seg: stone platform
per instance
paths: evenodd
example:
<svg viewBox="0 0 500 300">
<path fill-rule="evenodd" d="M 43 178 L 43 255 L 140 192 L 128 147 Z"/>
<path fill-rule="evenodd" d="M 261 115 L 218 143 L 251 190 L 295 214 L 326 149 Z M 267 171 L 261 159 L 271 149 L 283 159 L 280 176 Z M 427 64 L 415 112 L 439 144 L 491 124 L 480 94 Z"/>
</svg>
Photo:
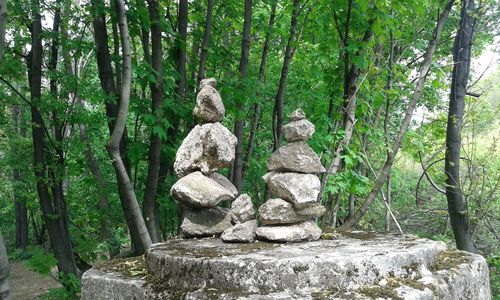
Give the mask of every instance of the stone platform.
<svg viewBox="0 0 500 300">
<path fill-rule="evenodd" d="M 326 233 L 320 241 L 288 244 L 277 244 L 261 242 L 246 244 L 226 244 L 217 239 L 174 240 L 153 245 L 144 258 L 148 275 L 138 278 L 128 277 L 118 273 L 94 268 L 84 274 L 82 282 L 82 299 L 370 299 L 374 298 L 393 299 L 490 299 L 488 268 L 483 256 L 457 251 L 446 251 L 445 243 L 403 235 L 395 235 L 358 232 L 339 234 Z"/>
</svg>

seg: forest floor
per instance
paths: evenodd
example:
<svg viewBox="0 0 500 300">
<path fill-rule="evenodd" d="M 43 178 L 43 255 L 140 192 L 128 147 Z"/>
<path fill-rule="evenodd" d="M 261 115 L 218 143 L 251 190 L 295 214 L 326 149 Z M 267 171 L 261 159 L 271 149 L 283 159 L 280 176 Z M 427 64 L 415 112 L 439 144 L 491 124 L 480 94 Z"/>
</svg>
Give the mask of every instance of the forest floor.
<svg viewBox="0 0 500 300">
<path fill-rule="evenodd" d="M 36 272 L 30 270 L 21 262 L 14 262 L 11 264 L 10 279 L 11 291 L 13 300 L 28 300 L 37 299 L 51 288 L 58 288 L 62 286 L 56 280 L 49 276 L 42 275 Z"/>
</svg>

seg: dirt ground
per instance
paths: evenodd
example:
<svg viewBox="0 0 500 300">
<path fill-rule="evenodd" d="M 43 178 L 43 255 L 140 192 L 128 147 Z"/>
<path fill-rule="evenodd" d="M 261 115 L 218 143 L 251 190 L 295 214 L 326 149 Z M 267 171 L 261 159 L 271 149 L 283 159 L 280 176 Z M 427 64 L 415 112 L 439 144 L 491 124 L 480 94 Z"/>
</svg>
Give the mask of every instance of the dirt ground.
<svg viewBox="0 0 500 300">
<path fill-rule="evenodd" d="M 62 286 L 57 281 L 49 276 L 45 276 L 30 270 L 24 266 L 22 262 L 13 262 L 11 265 L 10 280 L 11 292 L 13 300 L 29 300 L 36 299 L 52 288 L 57 288 Z"/>
</svg>

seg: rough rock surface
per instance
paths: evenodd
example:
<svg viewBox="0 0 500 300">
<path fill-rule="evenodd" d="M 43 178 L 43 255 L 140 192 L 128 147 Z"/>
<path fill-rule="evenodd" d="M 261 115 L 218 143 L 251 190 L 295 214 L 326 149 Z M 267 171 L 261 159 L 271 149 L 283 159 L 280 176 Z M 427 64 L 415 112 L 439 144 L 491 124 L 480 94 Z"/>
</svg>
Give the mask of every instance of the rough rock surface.
<svg viewBox="0 0 500 300">
<path fill-rule="evenodd" d="M 172 187 L 170 192 L 175 200 L 190 207 L 203 208 L 215 207 L 219 202 L 233 199 L 235 194 L 220 184 L 215 180 L 202 174 L 201 172 L 193 172 L 179 179 Z"/>
<path fill-rule="evenodd" d="M 242 194 L 232 202 L 230 211 L 234 222 L 237 223 L 243 223 L 255 219 L 256 215 L 250 196 L 246 194 Z"/>
<path fill-rule="evenodd" d="M 306 141 L 311 138 L 315 131 L 315 125 L 306 119 L 301 119 L 303 120 L 294 121 L 284 125 L 282 129 L 285 140 L 289 142 L 302 141 Z"/>
<path fill-rule="evenodd" d="M 205 78 L 207 79 L 202 79 L 200 82 L 199 88 L 200 90 L 202 89 L 207 85 L 208 85 L 214 88 L 217 88 L 217 83 L 215 78 Z"/>
<path fill-rule="evenodd" d="M 208 176 L 208 177 L 214 180 L 222 186 L 232 193 L 234 199 L 238 193 L 238 191 L 234 185 L 224 176 L 218 173 L 213 173 L 209 175 Z"/>
<path fill-rule="evenodd" d="M 181 225 L 181 233 L 186 237 L 195 237 L 218 236 L 222 234 L 222 232 L 228 228 L 232 227 L 231 218 L 228 210 L 223 208 L 215 207 L 214 208 L 198 210 L 184 209 L 184 218 Z"/>
<path fill-rule="evenodd" d="M 174 240 L 153 245 L 146 255 L 146 263 L 150 271 L 158 280 L 160 288 L 145 280 L 125 276 L 118 273 L 92 269 L 84 273 L 82 280 L 82 300 L 125 299 L 193 299 L 373 299 L 372 295 L 378 294 L 381 299 L 395 299 L 394 295 L 406 299 L 428 300 L 435 299 L 453 300 L 458 299 L 491 299 L 487 264 L 483 256 L 457 251 L 448 252 L 444 243 L 403 235 L 380 234 L 356 232 L 334 234 L 334 239 L 304 243 L 276 244 L 257 242 L 246 244 L 225 244 L 219 239 Z"/>
<path fill-rule="evenodd" d="M 323 205 L 319 204 L 313 204 L 311 205 L 306 207 L 302 209 L 296 210 L 297 215 L 311 218 L 315 218 L 320 217 L 324 215 L 326 211 L 326 209 Z"/>
<path fill-rule="evenodd" d="M 259 217 L 259 221 L 261 225 L 289 224 L 301 222 L 306 220 L 310 218 L 310 216 L 298 215 L 295 211 L 291 203 L 279 198 L 276 198 L 267 200 L 264 204 L 260 206 L 258 213 Z"/>
<path fill-rule="evenodd" d="M 263 176 L 263 178 L 268 185 L 273 195 L 288 201 L 294 204 L 295 208 L 302 209 L 316 202 L 320 189 L 320 179 L 315 175 L 311 174 L 291 173 L 292 172 L 284 173 L 276 172 L 272 171 Z"/>
<path fill-rule="evenodd" d="M 224 119 L 225 109 L 221 97 L 218 91 L 207 82 L 201 89 L 197 95 L 196 100 L 196 104 L 194 109 L 193 114 L 203 122 L 220 122 Z"/>
<path fill-rule="evenodd" d="M 267 241 L 284 242 L 314 241 L 319 239 L 322 232 L 320 228 L 316 225 L 313 220 L 303 222 L 284 226 L 262 226 L 257 229 L 256 234 L 258 239 Z"/>
<path fill-rule="evenodd" d="M 175 172 L 177 176 L 182 177 L 192 172 L 199 170 L 205 174 L 209 174 L 226 167 L 230 166 L 235 156 L 235 147 L 238 139 L 226 128 L 220 123 L 209 123 L 195 126 L 183 141 L 177 152 L 174 167 Z"/>
<path fill-rule="evenodd" d="M 294 142 L 285 145 L 274 151 L 267 161 L 267 171 L 284 171 L 306 173 L 322 173 L 326 171 L 316 153 L 304 142 Z"/>
<path fill-rule="evenodd" d="M 301 120 L 306 118 L 304 111 L 300 108 L 298 108 L 289 115 L 290 122 Z"/>
<path fill-rule="evenodd" d="M 246 222 L 237 224 L 227 229 L 222 233 L 221 238 L 224 242 L 253 242 L 255 238 L 255 234 L 257 227 L 257 220 L 251 220 Z"/>
</svg>

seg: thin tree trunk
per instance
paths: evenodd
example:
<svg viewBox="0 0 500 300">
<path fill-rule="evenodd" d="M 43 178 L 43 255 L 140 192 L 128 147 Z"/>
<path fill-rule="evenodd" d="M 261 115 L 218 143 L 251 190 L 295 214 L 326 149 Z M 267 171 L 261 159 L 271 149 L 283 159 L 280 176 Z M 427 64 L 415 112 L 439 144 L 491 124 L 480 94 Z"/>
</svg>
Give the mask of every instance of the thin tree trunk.
<svg viewBox="0 0 500 300">
<path fill-rule="evenodd" d="M 34 153 L 34 170 L 36 181 L 37 189 L 44 220 L 47 226 L 53 251 L 58 263 L 59 271 L 67 275 L 72 274 L 78 277 L 79 271 L 76 266 L 71 243 L 67 229 L 67 224 L 60 226 L 67 221 L 66 216 L 55 201 L 52 200 L 49 192 L 48 181 L 46 177 L 47 167 L 44 157 L 47 156 L 45 146 L 46 128 L 41 115 L 37 107 L 41 102 L 42 64 L 42 41 L 41 37 L 42 31 L 39 2 L 35 0 L 32 3 L 33 20 L 32 25 L 32 46 L 28 61 L 29 69 L 29 81 L 31 97 L 32 133 Z"/>
<path fill-rule="evenodd" d="M 243 86 L 248 74 L 249 55 L 250 47 L 250 35 L 252 11 L 252 0 L 245 0 L 244 5 L 244 18 L 243 33 L 241 47 L 241 53 L 239 65 L 240 80 L 241 80 Z M 239 193 L 242 189 L 243 153 L 243 137 L 245 122 L 240 116 L 235 121 L 234 132 L 237 139 L 237 143 L 235 151 L 235 157 L 232 172 L 232 182 L 238 191 Z M 238 102 L 237 105 L 238 110 L 243 111 L 244 109 L 244 103 Z"/>
<path fill-rule="evenodd" d="M 148 0 L 148 5 L 151 28 L 151 34 L 152 50 L 151 63 L 155 78 L 155 82 L 150 82 L 150 87 L 152 95 L 152 112 L 155 116 L 157 121 L 155 126 L 161 127 L 163 100 L 163 62 L 162 41 L 162 33 L 160 21 L 158 0 Z M 160 240 L 160 235 L 157 231 L 156 208 L 156 197 L 158 185 L 159 173 L 161 158 L 161 147 L 162 145 L 160 136 L 152 129 L 149 153 L 148 172 L 143 202 L 143 211 L 146 224 L 149 233 L 154 244 Z"/>
<path fill-rule="evenodd" d="M 261 115 L 261 105 L 259 101 L 253 105 L 253 117 L 247 146 L 246 153 L 243 164 L 242 177 L 241 181 L 243 182 L 253 151 L 255 140 L 255 138 L 259 124 Z M 264 43 L 261 58 L 259 69 L 259 81 L 263 84 L 265 81 L 265 75 L 267 63 L 267 60 L 273 28 L 275 20 L 275 15 L 277 4 L 277 0 L 273 0 L 271 10 L 269 22 Z"/>
<path fill-rule="evenodd" d="M 214 5 L 214 0 L 207 0 L 207 11 L 205 21 L 205 29 L 202 44 L 200 56 L 198 74 L 197 73 L 196 90 L 198 87 L 201 79 L 205 78 L 206 72 L 206 64 L 208 57 L 208 53 L 211 34 L 212 22 L 213 9 Z"/>
<path fill-rule="evenodd" d="M 0 66 L 2 65 L 3 59 L 5 40 L 6 29 L 7 13 L 7 0 L 0 0 Z"/>
<path fill-rule="evenodd" d="M 392 88 L 392 79 L 394 51 L 394 42 L 392 30 L 390 30 L 390 46 L 389 53 L 388 70 L 388 74 L 385 91 L 386 89 L 386 103 L 384 123 L 384 128 L 386 147 L 389 148 L 389 133 L 390 111 L 391 99 L 389 96 L 389 92 Z M 385 230 L 390 232 L 391 212 L 392 199 L 391 188 L 392 183 L 391 176 L 391 172 L 389 172 L 387 177 L 386 186 L 386 203 L 387 201 L 385 224 Z M 388 149 L 387 151 L 387 157 L 391 155 Z"/>
<path fill-rule="evenodd" d="M 408 104 L 404 118 L 401 126 L 392 147 L 390 155 L 386 160 L 373 186 L 371 191 L 359 209 L 352 218 L 350 218 L 341 226 L 344 228 L 349 228 L 355 225 L 366 212 L 373 201 L 381 189 L 392 167 L 395 158 L 398 152 L 405 134 L 409 126 L 416 105 L 418 101 L 429 71 L 432 62 L 432 58 L 436 49 L 442 29 L 448 17 L 450 11 L 453 4 L 454 0 L 450 0 L 441 14 L 439 18 L 431 40 L 430 40 L 425 53 L 423 62 L 418 74 L 418 79 L 411 98 Z"/>
<path fill-rule="evenodd" d="M 178 96 L 181 100 L 185 98 L 186 94 L 186 64 L 187 60 L 186 55 L 187 31 L 188 17 L 188 0 L 179 0 L 178 17 L 178 32 L 177 51 L 176 55 L 177 71 L 179 77 L 177 81 L 176 92 Z"/>
<path fill-rule="evenodd" d="M 300 8 L 300 0 L 293 0 L 293 9 L 290 26 L 290 32 L 288 40 L 286 45 L 284 58 L 279 83 L 278 90 L 275 98 L 275 102 L 273 116 L 273 151 L 277 150 L 280 146 L 282 133 L 282 128 L 284 120 L 284 110 L 283 112 L 284 99 L 286 88 L 286 84 L 290 66 L 294 53 L 293 48 L 293 43 L 295 39 L 297 27 L 297 20 Z"/>
<path fill-rule="evenodd" d="M 471 252 L 478 252 L 473 243 L 472 235 L 469 228 L 468 209 L 460 184 L 460 160 L 461 138 L 461 131 L 463 120 L 465 101 L 470 65 L 470 60 L 475 21 L 472 15 L 475 9 L 474 0 L 462 0 L 462 5 L 460 27 L 455 39 L 453 51 L 453 69 L 447 126 L 446 139 L 445 169 L 446 181 L 446 194 L 451 226 L 455 237 L 456 245 L 459 250 L 463 250 Z"/>
<path fill-rule="evenodd" d="M 391 175 L 389 172 L 386 183 L 386 200 L 387 206 L 386 210 L 385 223 L 385 229 L 386 231 L 390 231 L 390 227 L 391 219 L 390 209 L 392 204 L 391 185 L 392 180 L 391 179 Z"/>
<path fill-rule="evenodd" d="M 96 51 L 97 64 L 99 72 L 99 76 L 102 88 L 108 99 L 105 100 L 106 114 L 108 118 L 108 127 L 111 135 L 114 127 L 118 112 L 116 103 L 118 99 L 116 90 L 108 45 L 108 37 L 104 12 L 105 6 L 103 0 L 91 0 L 92 7 L 94 35 Z M 136 216 L 129 205 L 130 203 L 127 198 L 127 184 L 123 177 L 117 175 L 117 185 L 123 212 L 125 216 L 130 233 L 132 243 L 137 254 L 144 252 L 138 228 L 134 225 Z M 128 174 L 130 174 L 130 163 L 126 155 L 127 145 L 127 131 L 125 126 L 123 135 L 121 139 L 120 146 L 121 159 L 123 162 L 123 166 Z"/>
<path fill-rule="evenodd" d="M 131 88 L 131 64 L 130 39 L 125 9 L 125 5 L 123 0 L 115 0 L 116 11 L 120 34 L 122 50 L 122 69 L 123 67 L 122 80 L 121 99 L 115 124 L 109 141 L 106 147 L 114 166 L 117 176 L 124 186 L 123 194 L 125 197 L 125 203 L 132 217 L 129 228 L 137 231 L 140 243 L 140 248 L 135 251 L 142 254 L 151 246 L 152 242 L 140 210 L 135 193 L 133 189 L 129 174 L 126 169 L 120 154 L 120 142 L 124 133 L 128 112 Z"/>
</svg>

